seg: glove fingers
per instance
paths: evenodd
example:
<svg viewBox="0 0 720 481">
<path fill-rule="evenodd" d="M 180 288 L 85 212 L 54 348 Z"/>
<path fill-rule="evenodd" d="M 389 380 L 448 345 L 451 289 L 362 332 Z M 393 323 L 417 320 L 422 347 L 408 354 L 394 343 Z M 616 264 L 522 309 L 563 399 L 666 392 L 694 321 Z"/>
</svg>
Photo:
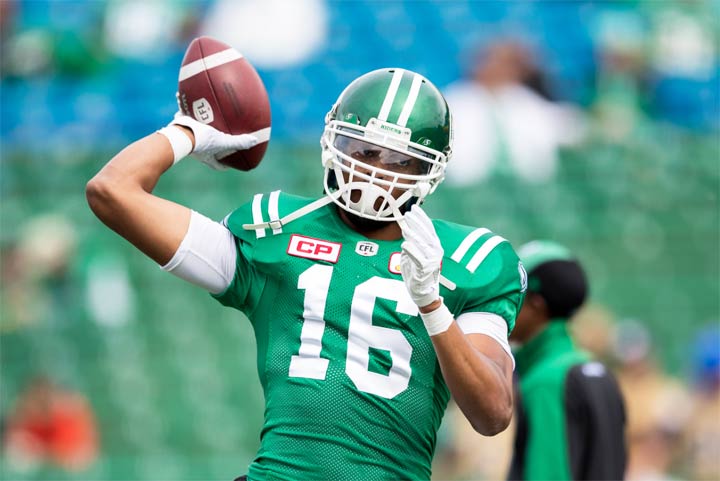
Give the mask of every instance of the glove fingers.
<svg viewBox="0 0 720 481">
<path fill-rule="evenodd" d="M 237 135 L 225 134 L 223 137 L 225 146 L 231 149 L 236 150 L 246 150 L 251 148 L 255 146 L 259 143 L 259 138 L 253 135 L 249 134 L 243 134 Z"/>
<path fill-rule="evenodd" d="M 422 254 L 422 249 L 412 243 L 413 242 L 406 241 L 401 244 L 402 253 L 406 255 L 401 257 L 401 259 L 406 256 L 416 265 L 421 268 L 426 257 Z"/>
<path fill-rule="evenodd" d="M 427 225 L 432 226 L 432 221 L 425 211 L 421 207 L 417 205 L 412 205 L 411 212 L 416 219 L 421 223 Z"/>
<path fill-rule="evenodd" d="M 401 256 L 400 263 L 401 270 L 401 274 L 404 279 L 410 278 L 415 268 L 414 262 L 412 260 L 409 256 Z"/>
<path fill-rule="evenodd" d="M 437 235 L 431 220 L 420 208 L 416 208 L 422 215 L 418 217 L 417 229 L 420 234 L 419 238 L 420 237 L 427 245 L 435 247 L 440 245 Z"/>
<path fill-rule="evenodd" d="M 407 239 L 412 235 L 412 228 L 408 225 L 407 220 L 408 213 L 406 212 L 403 216 L 403 217 L 398 220 L 398 224 L 400 227 L 404 238 Z"/>
<path fill-rule="evenodd" d="M 193 154 L 193 157 L 205 164 L 214 170 L 222 171 L 230 169 L 230 167 L 220 163 L 215 159 L 215 157 L 210 154 Z"/>
<path fill-rule="evenodd" d="M 404 217 L 406 221 L 407 227 L 403 232 L 406 238 L 411 237 L 418 240 L 424 245 L 428 247 L 435 248 L 440 245 L 433 225 L 431 220 L 423 210 L 417 206 L 413 206 L 410 212 L 406 213 Z"/>
<path fill-rule="evenodd" d="M 411 239 L 416 242 L 420 243 L 424 245 L 428 243 L 426 239 L 428 237 L 428 233 L 421 223 L 416 217 L 413 212 L 409 212 L 404 215 L 405 224 L 402 228 L 403 236 L 407 239 Z"/>
</svg>

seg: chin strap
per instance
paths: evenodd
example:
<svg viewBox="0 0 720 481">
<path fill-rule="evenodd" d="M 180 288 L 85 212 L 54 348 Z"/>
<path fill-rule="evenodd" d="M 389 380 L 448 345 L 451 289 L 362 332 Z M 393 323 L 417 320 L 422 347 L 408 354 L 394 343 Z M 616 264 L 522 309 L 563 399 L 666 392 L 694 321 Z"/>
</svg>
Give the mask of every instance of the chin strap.
<svg viewBox="0 0 720 481">
<path fill-rule="evenodd" d="M 243 224 L 242 226 L 244 230 L 274 229 L 279 229 L 283 226 L 320 208 L 328 204 L 334 202 L 340 195 L 340 191 L 324 196 L 277 220 L 254 224 Z"/>
<path fill-rule="evenodd" d="M 324 196 L 311 203 L 304 206 L 278 220 L 254 224 L 243 224 L 242 228 L 246 230 L 275 229 L 279 229 L 283 226 L 320 208 L 333 202 L 342 195 L 342 191 L 339 190 Z M 456 284 L 440 274 L 439 283 L 453 292 L 456 288 Z M 397 206 L 392 202 L 393 213 L 397 219 L 397 223 L 401 225 L 405 222 L 402 214 Z"/>
</svg>

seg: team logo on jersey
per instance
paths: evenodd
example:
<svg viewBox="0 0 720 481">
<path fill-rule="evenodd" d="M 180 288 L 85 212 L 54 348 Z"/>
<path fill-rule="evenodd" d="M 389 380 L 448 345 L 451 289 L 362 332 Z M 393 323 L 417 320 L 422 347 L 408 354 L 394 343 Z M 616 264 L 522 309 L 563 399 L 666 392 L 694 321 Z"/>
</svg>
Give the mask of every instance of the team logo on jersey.
<svg viewBox="0 0 720 481">
<path fill-rule="evenodd" d="M 389 271 L 394 274 L 401 274 L 401 252 L 396 252 L 391 254 L 388 266 Z"/>
<path fill-rule="evenodd" d="M 291 237 L 287 251 L 289 255 L 311 259 L 316 259 L 334 263 L 338 261 L 341 248 L 341 244 L 294 234 Z"/>
<path fill-rule="evenodd" d="M 378 244 L 372 242 L 364 241 L 359 241 L 356 245 L 355 252 L 362 256 L 374 256 L 378 253 L 379 249 Z"/>
</svg>

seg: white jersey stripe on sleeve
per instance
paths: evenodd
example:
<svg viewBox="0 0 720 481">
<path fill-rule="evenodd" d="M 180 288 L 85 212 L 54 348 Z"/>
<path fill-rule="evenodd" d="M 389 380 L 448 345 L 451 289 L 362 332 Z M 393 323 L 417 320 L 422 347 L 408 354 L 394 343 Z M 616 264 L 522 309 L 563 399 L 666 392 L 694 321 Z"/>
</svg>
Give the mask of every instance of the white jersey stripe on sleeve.
<svg viewBox="0 0 720 481">
<path fill-rule="evenodd" d="M 477 268 L 492 251 L 498 245 L 503 242 L 507 240 L 499 236 L 493 236 L 483 244 L 481 248 L 475 253 L 469 262 L 466 267 L 470 272 L 474 273 Z"/>
<path fill-rule="evenodd" d="M 490 232 L 490 230 L 485 228 L 478 228 L 470 233 L 461 243 L 452 255 L 451 259 L 459 263 L 463 257 L 468 251 L 473 244 L 482 236 Z"/>
<path fill-rule="evenodd" d="M 397 68 L 394 73 L 380 111 L 378 115 L 378 120 L 383 121 L 387 121 L 387 119 L 393 104 L 401 81 L 405 70 Z"/>
<path fill-rule="evenodd" d="M 262 215 L 261 204 L 263 194 L 259 193 L 253 197 L 252 208 L 253 224 L 260 224 L 264 222 Z M 264 228 L 259 228 L 255 230 L 257 238 L 265 237 L 266 233 Z"/>
<path fill-rule="evenodd" d="M 269 213 L 270 221 L 277 221 L 280 219 L 279 212 L 279 207 L 278 205 L 280 190 L 276 190 L 271 193 L 269 197 Z M 273 235 L 277 234 L 282 233 L 282 226 L 273 229 Z"/>
<path fill-rule="evenodd" d="M 397 122 L 399 126 L 405 127 L 416 103 L 421 85 L 424 79 L 421 75 L 415 73 L 409 93 Z"/>
</svg>

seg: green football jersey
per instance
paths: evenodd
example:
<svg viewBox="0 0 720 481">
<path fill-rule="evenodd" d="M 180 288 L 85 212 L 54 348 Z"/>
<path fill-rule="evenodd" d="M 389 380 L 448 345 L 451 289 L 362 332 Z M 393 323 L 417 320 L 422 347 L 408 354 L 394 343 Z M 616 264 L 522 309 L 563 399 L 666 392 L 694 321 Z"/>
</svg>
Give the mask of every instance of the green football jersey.
<svg viewBox="0 0 720 481">
<path fill-rule="evenodd" d="M 438 430 L 449 396 L 431 341 L 399 273 L 401 239 L 393 241 L 370 240 L 349 228 L 339 217 L 334 204 L 327 205 L 279 228 L 247 230 L 241 226 L 279 219 L 314 200 L 276 192 L 255 195 L 254 200 L 231 213 L 224 222 L 236 237 L 238 256 L 235 278 L 225 292 L 215 297 L 224 304 L 242 310 L 252 322 L 257 344 L 257 366 L 266 404 L 260 449 L 248 472 L 249 479 L 347 479 L 358 480 L 429 479 Z M 441 286 L 443 300 L 455 317 L 466 312 L 491 312 L 503 317 L 511 330 L 523 298 L 524 272 L 510 243 L 488 231 L 441 221 L 433 221 L 445 252 L 441 273 L 456 285 L 454 291 Z"/>
</svg>

